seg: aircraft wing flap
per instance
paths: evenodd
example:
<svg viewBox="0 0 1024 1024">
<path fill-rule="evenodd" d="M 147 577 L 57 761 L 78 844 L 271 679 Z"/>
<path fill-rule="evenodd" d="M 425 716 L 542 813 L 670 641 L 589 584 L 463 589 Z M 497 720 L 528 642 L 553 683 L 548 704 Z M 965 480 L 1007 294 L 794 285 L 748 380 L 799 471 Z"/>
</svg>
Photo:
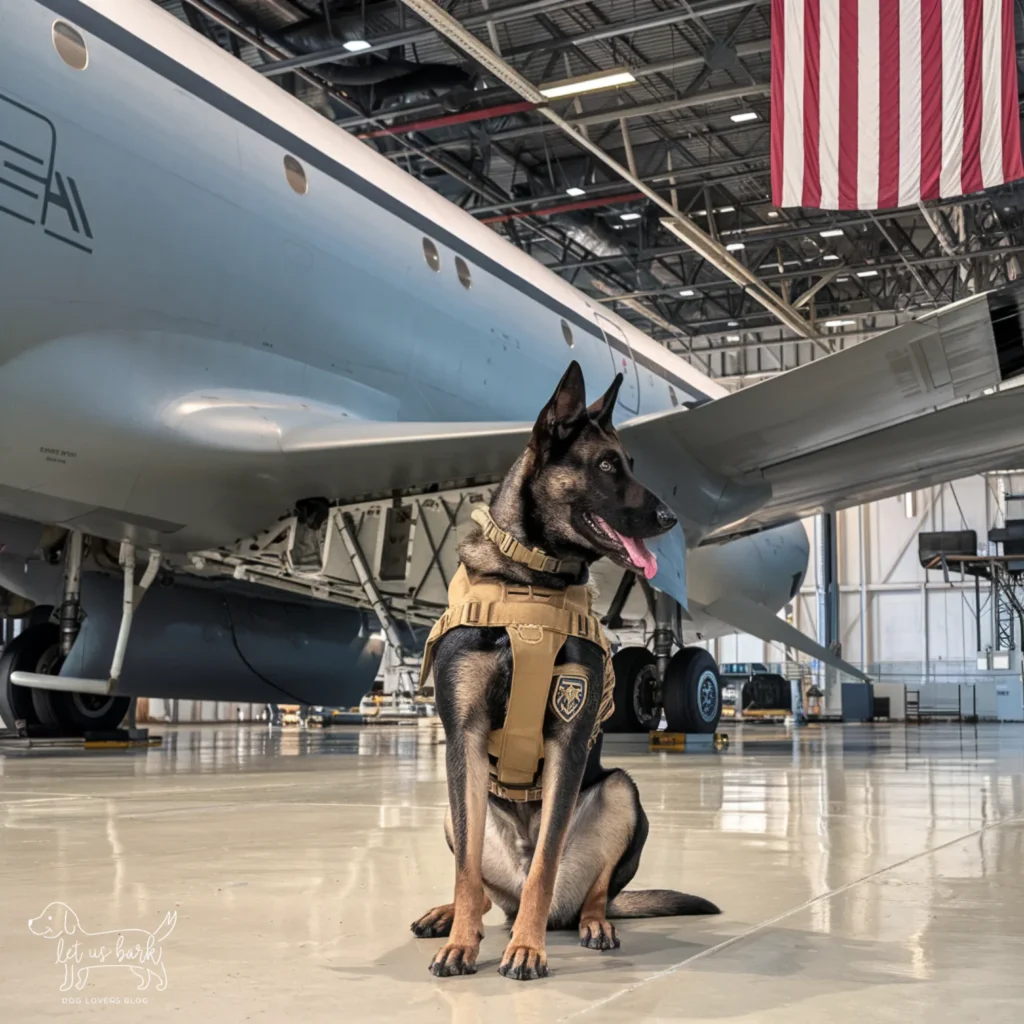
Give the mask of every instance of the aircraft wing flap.
<svg viewBox="0 0 1024 1024">
<path fill-rule="evenodd" d="M 688 411 L 674 411 L 634 420 L 622 429 L 632 436 L 673 433 L 694 458 L 713 471 L 734 478 L 865 435 L 952 404 L 1020 373 L 1024 348 L 1024 324 L 1015 293 L 1005 292 L 975 296 L 882 334 L 866 342 Z"/>
<path fill-rule="evenodd" d="M 717 530 L 717 536 L 778 524 L 819 512 L 853 506 L 983 472 L 1024 467 L 1024 386 L 956 405 L 816 452 L 811 452 L 771 466 L 757 474 L 759 484 L 768 483 L 772 497 L 738 524 L 724 525 Z"/>
</svg>

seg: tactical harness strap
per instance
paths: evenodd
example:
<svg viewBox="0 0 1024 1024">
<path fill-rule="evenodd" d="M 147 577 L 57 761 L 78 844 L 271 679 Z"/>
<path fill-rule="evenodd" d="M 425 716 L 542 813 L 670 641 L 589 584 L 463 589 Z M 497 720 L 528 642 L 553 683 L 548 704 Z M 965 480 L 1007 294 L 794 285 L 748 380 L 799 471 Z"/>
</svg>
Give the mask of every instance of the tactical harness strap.
<svg viewBox="0 0 1024 1024">
<path fill-rule="evenodd" d="M 594 744 L 602 724 L 613 712 L 614 679 L 608 642 L 598 619 L 592 614 L 590 592 L 586 586 L 571 586 L 562 591 L 509 583 L 491 578 L 472 579 L 461 564 L 449 587 L 449 606 L 434 626 L 426 642 L 420 680 L 421 688 L 430 673 L 435 642 L 449 630 L 463 626 L 506 628 L 513 656 L 513 676 L 504 726 L 489 733 L 488 750 L 491 759 L 489 787 L 493 794 L 516 802 L 541 799 L 540 766 L 543 753 L 543 723 L 550 698 L 554 711 L 568 722 L 585 703 L 587 678 L 561 675 L 555 687 L 555 660 L 569 635 L 599 644 L 604 653 L 604 675 L 601 706 L 589 743 Z M 563 690 L 562 707 L 555 701 Z"/>
<path fill-rule="evenodd" d="M 481 526 L 484 537 L 495 544 L 504 556 L 537 571 L 553 573 L 570 573 L 576 576 L 580 571 L 583 563 L 578 559 L 557 559 L 536 548 L 527 547 L 506 531 L 496 525 L 487 506 L 479 505 L 471 513 L 471 518 Z"/>
</svg>

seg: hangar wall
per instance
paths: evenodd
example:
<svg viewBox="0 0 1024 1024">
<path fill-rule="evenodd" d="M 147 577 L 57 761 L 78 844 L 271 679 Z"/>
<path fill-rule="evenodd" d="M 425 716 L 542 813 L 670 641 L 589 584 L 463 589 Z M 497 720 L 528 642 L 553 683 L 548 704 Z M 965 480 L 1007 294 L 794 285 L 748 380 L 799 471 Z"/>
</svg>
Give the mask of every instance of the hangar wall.
<svg viewBox="0 0 1024 1024">
<path fill-rule="evenodd" d="M 843 657 L 876 677 L 889 678 L 976 674 L 977 635 L 974 581 L 953 576 L 947 585 L 940 572 L 926 572 L 918 562 L 918 534 L 923 531 L 975 529 L 981 553 L 989 553 L 987 530 L 1004 524 L 1006 494 L 1024 494 L 1024 473 L 978 476 L 845 510 L 837 516 L 838 579 L 840 590 L 840 633 Z M 800 631 L 817 637 L 818 587 L 814 554 L 816 519 L 804 521 L 811 544 L 811 564 L 797 600 L 783 612 Z M 765 644 L 757 638 L 745 635 L 721 638 L 716 642 L 719 661 L 783 661 L 787 657 L 780 645 Z M 983 581 L 981 592 L 981 649 L 994 645 L 991 594 Z M 1018 653 L 1012 653 L 1011 668 L 1019 670 Z M 1020 647 L 1019 629 L 1015 623 L 1016 647 Z"/>
</svg>

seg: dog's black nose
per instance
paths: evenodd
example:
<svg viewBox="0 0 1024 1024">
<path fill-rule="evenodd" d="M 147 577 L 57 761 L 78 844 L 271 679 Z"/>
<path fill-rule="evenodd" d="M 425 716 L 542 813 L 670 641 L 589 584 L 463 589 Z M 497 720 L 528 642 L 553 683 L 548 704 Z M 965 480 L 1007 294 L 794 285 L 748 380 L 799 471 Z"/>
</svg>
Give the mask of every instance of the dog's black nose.
<svg viewBox="0 0 1024 1024">
<path fill-rule="evenodd" d="M 676 525 L 678 521 L 677 517 L 673 513 L 667 506 L 663 504 L 657 509 L 656 518 L 660 527 L 665 530 L 670 529 Z"/>
</svg>

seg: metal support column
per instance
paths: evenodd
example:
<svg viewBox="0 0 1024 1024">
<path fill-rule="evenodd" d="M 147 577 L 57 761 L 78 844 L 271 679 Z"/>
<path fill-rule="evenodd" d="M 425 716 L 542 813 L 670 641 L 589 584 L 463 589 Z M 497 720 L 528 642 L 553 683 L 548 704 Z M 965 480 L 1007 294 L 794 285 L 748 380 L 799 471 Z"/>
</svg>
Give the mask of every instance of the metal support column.
<svg viewBox="0 0 1024 1024">
<path fill-rule="evenodd" d="M 818 641 L 823 647 L 839 651 L 839 589 L 837 575 L 837 555 L 836 512 L 829 512 L 818 516 L 816 532 L 816 564 L 818 611 Z M 823 711 L 833 712 L 836 705 L 836 670 L 826 666 Z"/>
</svg>

